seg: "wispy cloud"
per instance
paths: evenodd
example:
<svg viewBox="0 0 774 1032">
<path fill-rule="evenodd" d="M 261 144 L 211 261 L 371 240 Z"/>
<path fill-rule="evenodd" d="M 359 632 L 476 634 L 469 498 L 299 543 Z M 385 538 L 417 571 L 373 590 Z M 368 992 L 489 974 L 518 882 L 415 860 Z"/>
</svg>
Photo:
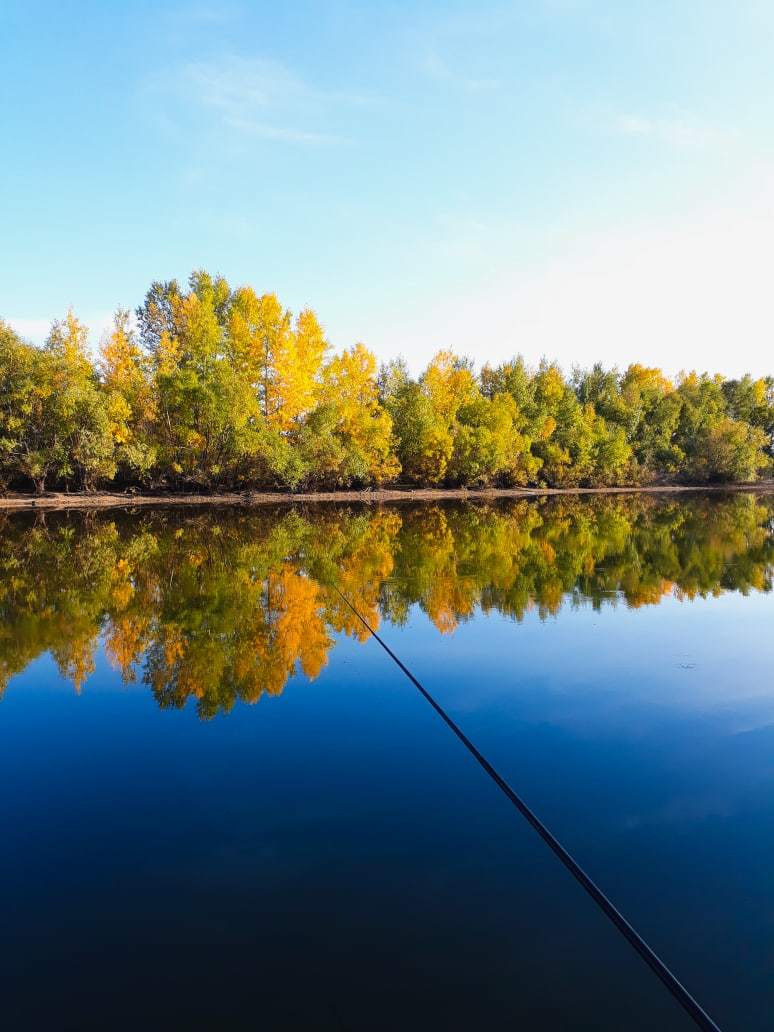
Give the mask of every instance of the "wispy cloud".
<svg viewBox="0 0 774 1032">
<path fill-rule="evenodd" d="M 208 112 L 219 126 L 238 136 L 301 144 L 328 144 L 340 142 L 345 138 L 334 127 L 342 111 L 368 106 L 373 101 L 368 96 L 325 89 L 312 85 L 281 62 L 264 58 L 247 58 L 232 54 L 215 59 L 186 62 L 153 84 L 157 87 L 169 90 L 185 105 L 196 110 Z"/>
<path fill-rule="evenodd" d="M 729 142 L 737 137 L 735 130 L 708 124 L 684 114 L 676 114 L 663 117 L 652 117 L 634 113 L 621 113 L 613 117 L 609 123 L 609 128 L 614 133 L 621 136 L 648 139 L 671 146 L 689 148 L 702 148 Z"/>
<path fill-rule="evenodd" d="M 488 255 L 497 232 L 496 227 L 487 222 L 476 214 L 466 211 L 459 212 L 442 212 L 429 222 L 426 244 L 431 254 L 435 252 L 461 261 L 482 259 Z"/>
<path fill-rule="evenodd" d="M 420 70 L 429 78 L 438 83 L 448 85 L 470 93 L 476 93 L 490 91 L 496 89 L 498 84 L 494 78 L 470 76 L 449 64 L 437 51 L 429 50 L 424 53 L 419 63 Z"/>
<path fill-rule="evenodd" d="M 278 61 L 263 59 L 248 59 L 235 56 L 230 56 L 220 60 L 192 62 L 182 65 L 181 74 L 184 82 L 193 92 L 194 98 L 210 106 L 228 113 L 272 109 L 309 98 L 310 90 L 302 81 Z"/>
<path fill-rule="evenodd" d="M 174 13 L 176 18 L 184 18 L 193 23 L 216 24 L 222 24 L 232 20 L 236 17 L 239 10 L 237 5 L 221 1 L 217 3 L 195 2 Z"/>
<path fill-rule="evenodd" d="M 301 79 L 277 61 L 229 56 L 218 61 L 187 62 L 180 70 L 180 82 L 189 101 L 210 110 L 228 127 L 236 132 L 266 139 L 298 143 L 332 142 L 336 137 L 321 128 L 322 98 Z"/>
</svg>

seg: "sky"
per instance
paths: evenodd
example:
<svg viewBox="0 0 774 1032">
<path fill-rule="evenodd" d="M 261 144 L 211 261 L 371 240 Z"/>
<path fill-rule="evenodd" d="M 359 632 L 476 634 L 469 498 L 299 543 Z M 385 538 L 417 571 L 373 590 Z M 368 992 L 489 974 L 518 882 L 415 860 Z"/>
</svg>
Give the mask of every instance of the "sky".
<svg viewBox="0 0 774 1032">
<path fill-rule="evenodd" d="M 774 373 L 774 4 L 767 0 L 524 0 L 520 2 L 278 2 L 1 0 L 0 12 L 0 314 L 28 339 L 43 341 L 50 321 L 72 307 L 98 340 L 117 306 L 135 308 L 153 279 L 185 278 L 201 267 L 277 295 L 291 310 L 314 307 L 335 349 L 363 341 L 383 360 L 402 354 L 418 372 L 439 348 L 450 348 L 483 364 L 522 354 L 534 366 L 544 355 L 569 369 L 598 361 L 623 368 L 630 362 L 735 375 Z"/>
</svg>

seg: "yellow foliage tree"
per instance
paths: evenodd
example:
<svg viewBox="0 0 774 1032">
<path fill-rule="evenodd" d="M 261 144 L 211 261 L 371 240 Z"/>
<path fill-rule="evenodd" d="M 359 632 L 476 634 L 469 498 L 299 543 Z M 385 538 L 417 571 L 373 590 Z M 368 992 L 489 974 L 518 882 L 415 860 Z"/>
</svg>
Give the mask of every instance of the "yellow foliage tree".
<svg viewBox="0 0 774 1032">
<path fill-rule="evenodd" d="M 378 484 L 397 475 L 400 466 L 392 450 L 392 420 L 389 414 L 380 404 L 376 379 L 376 358 L 363 344 L 358 344 L 334 358 L 324 367 L 320 400 L 335 412 L 335 429 L 344 438 L 345 444 L 364 459 L 368 476 Z"/>
<path fill-rule="evenodd" d="M 157 415 L 157 406 L 148 362 L 138 344 L 131 325 L 128 311 L 120 309 L 115 314 L 113 327 L 101 343 L 98 368 L 105 391 L 107 411 L 111 433 L 118 450 L 118 457 L 134 472 L 143 473 L 153 464 L 156 449 L 152 446 L 153 423 Z"/>
<path fill-rule="evenodd" d="M 453 423 L 461 406 L 474 398 L 477 392 L 475 377 L 466 362 L 450 351 L 439 351 L 432 359 L 423 376 L 423 385 L 432 402 L 436 412 L 448 427 Z"/>
<path fill-rule="evenodd" d="M 228 319 L 228 344 L 238 372 L 246 378 L 257 395 L 267 424 L 280 430 L 287 430 L 303 415 L 313 407 L 317 396 L 319 375 L 327 346 L 324 334 L 314 313 L 308 309 L 303 310 L 293 323 L 291 313 L 284 309 L 275 294 L 258 295 L 249 287 L 241 287 L 233 293 Z"/>
</svg>

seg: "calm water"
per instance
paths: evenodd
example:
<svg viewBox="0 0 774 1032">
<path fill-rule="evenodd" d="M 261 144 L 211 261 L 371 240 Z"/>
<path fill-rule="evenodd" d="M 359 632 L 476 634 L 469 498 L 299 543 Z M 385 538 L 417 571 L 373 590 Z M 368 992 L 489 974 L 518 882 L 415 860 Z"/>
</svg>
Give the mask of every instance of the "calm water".
<svg viewBox="0 0 774 1032">
<path fill-rule="evenodd" d="M 654 1029 L 693 1028 L 665 990 L 521 819 L 342 602 L 337 587 L 374 626 L 596 879 L 725 1029 L 770 1030 L 774 1011 L 774 596 L 774 497 L 605 498 L 376 509 L 322 508 L 237 513 L 172 511 L 8 517 L 0 522 L 0 889 L 4 1027 L 15 1029 Z"/>
</svg>

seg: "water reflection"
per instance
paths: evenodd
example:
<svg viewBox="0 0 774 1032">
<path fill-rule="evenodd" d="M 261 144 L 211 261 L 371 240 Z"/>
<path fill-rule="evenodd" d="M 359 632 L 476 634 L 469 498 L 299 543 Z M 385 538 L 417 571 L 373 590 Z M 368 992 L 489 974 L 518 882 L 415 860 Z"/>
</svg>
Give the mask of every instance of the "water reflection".
<svg viewBox="0 0 774 1032">
<path fill-rule="evenodd" d="M 333 588 L 339 588 L 374 627 L 383 619 L 404 624 L 411 606 L 418 605 L 441 634 L 448 634 L 478 610 L 503 612 L 517 620 L 535 606 L 542 618 L 559 612 L 563 605 L 653 605 L 669 594 L 686 600 L 731 591 L 770 591 L 774 564 L 774 498 L 749 495 L 711 497 L 622 496 L 439 506 L 185 513 L 169 510 L 104 515 L 8 516 L 0 525 L 0 691 L 37 656 L 49 651 L 63 675 L 80 691 L 93 671 L 101 637 L 109 660 L 127 683 L 140 680 L 149 686 L 160 707 L 182 707 L 192 698 L 202 719 L 281 691 L 297 668 L 313 680 L 325 665 L 337 632 L 362 640 L 367 634 Z"/>
</svg>

